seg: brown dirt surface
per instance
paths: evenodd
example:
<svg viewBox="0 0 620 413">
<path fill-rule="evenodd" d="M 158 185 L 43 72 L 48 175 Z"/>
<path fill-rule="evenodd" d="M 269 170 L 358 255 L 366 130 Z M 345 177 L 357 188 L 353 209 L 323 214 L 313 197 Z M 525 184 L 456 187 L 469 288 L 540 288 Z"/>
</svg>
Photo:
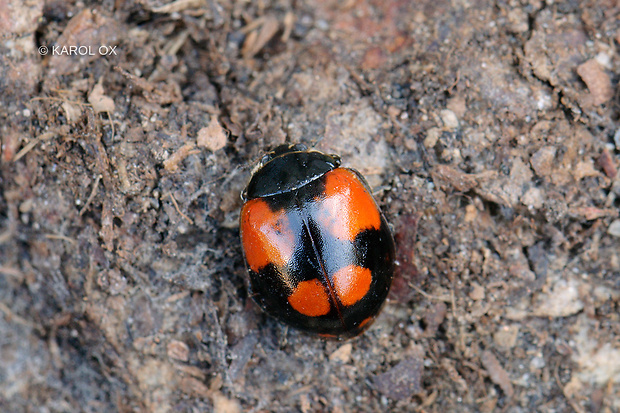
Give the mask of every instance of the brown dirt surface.
<svg viewBox="0 0 620 413">
<path fill-rule="evenodd" d="M 620 55 L 620 8 L 615 0 L 557 1 L 370 0 L 320 1 L 129 0 L 123 1 L 3 0 L 0 5 L 0 411 L 93 412 L 326 412 L 620 412 Z M 364 335 L 349 341 L 329 341 L 293 330 L 264 315 L 248 296 L 238 230 L 240 193 L 264 150 L 284 142 L 302 142 L 342 157 L 344 165 L 357 168 L 367 177 L 396 236 L 399 266 L 389 299 L 378 319 Z"/>
</svg>

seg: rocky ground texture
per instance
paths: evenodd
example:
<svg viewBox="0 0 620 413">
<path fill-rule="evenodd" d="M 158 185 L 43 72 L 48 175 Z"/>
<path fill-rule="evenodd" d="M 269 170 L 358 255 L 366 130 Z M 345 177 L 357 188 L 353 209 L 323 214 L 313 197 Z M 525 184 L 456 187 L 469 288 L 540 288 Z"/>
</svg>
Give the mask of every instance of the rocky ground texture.
<svg viewBox="0 0 620 413">
<path fill-rule="evenodd" d="M 5 1 L 0 4 L 0 411 L 77 411 L 358 412 L 620 412 L 620 94 L 620 9 L 614 0 L 559 1 L 377 0 L 258 0 Z M 361 337 L 348 341 L 328 341 L 293 330 L 264 315 L 248 296 L 238 234 L 239 195 L 263 149 L 285 142 L 302 142 L 342 156 L 343 163 L 366 175 L 395 234 L 399 265 L 390 298 L 374 325 Z"/>
</svg>

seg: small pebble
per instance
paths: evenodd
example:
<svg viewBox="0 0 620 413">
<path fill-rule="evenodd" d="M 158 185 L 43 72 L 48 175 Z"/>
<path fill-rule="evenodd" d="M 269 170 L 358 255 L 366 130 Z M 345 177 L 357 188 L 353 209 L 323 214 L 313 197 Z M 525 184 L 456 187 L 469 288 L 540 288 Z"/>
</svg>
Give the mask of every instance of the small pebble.
<svg viewBox="0 0 620 413">
<path fill-rule="evenodd" d="M 441 110 L 440 114 L 442 121 L 444 125 L 447 129 L 454 130 L 458 128 L 459 127 L 459 123 L 458 119 L 456 115 L 452 110 L 446 109 L 445 110 Z"/>
<path fill-rule="evenodd" d="M 433 127 L 428 130 L 425 138 L 423 142 L 424 147 L 428 149 L 433 148 L 436 144 L 441 134 L 441 130 L 439 128 Z"/>
<path fill-rule="evenodd" d="M 610 225 L 607 231 L 610 235 L 620 238 L 620 219 L 616 220 L 614 220 Z"/>
<path fill-rule="evenodd" d="M 613 96 L 613 87 L 609 76 L 595 59 L 592 59 L 585 62 L 577 67 L 577 72 L 586 85 L 591 95 L 592 103 L 595 105 L 600 105 L 610 100 Z"/>
<path fill-rule="evenodd" d="M 530 366 L 532 370 L 538 370 L 544 367 L 545 367 L 546 363 L 543 357 L 535 356 L 530 362 Z"/>
</svg>

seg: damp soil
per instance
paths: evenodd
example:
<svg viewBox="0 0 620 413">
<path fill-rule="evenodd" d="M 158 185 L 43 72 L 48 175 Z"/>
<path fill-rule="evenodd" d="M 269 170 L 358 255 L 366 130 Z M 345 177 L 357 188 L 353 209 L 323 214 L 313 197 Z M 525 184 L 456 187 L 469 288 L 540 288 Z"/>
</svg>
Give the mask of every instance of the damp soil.
<svg viewBox="0 0 620 413">
<path fill-rule="evenodd" d="M 165 412 L 169 411 L 264 412 L 620 412 L 620 91 L 620 9 L 614 0 L 561 1 L 360 0 L 294 1 L 155 0 L 127 1 L 8 0 L 0 4 L 0 411 Z M 398 266 L 390 295 L 378 319 L 363 335 L 348 341 L 327 340 L 293 330 L 263 314 L 248 295 L 238 229 L 240 194 L 263 151 L 291 141 L 340 155 L 344 164 L 365 174 L 396 238 Z"/>
</svg>

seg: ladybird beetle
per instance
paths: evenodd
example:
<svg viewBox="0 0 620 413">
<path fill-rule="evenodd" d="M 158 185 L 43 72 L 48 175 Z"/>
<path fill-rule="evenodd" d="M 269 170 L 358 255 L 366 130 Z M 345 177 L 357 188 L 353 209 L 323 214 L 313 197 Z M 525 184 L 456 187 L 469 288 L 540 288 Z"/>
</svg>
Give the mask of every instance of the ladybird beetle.
<svg viewBox="0 0 620 413">
<path fill-rule="evenodd" d="M 340 167 L 340 157 L 308 149 L 304 144 L 286 145 L 279 146 L 264 156 L 242 194 L 244 202 L 240 217 L 240 232 L 244 255 L 249 274 L 250 295 L 269 314 L 294 327 L 329 337 L 354 337 L 368 327 L 380 309 L 388 293 L 393 278 L 395 250 L 393 238 L 386 221 L 374 200 L 368 185 L 360 173 L 352 169 Z"/>
</svg>

